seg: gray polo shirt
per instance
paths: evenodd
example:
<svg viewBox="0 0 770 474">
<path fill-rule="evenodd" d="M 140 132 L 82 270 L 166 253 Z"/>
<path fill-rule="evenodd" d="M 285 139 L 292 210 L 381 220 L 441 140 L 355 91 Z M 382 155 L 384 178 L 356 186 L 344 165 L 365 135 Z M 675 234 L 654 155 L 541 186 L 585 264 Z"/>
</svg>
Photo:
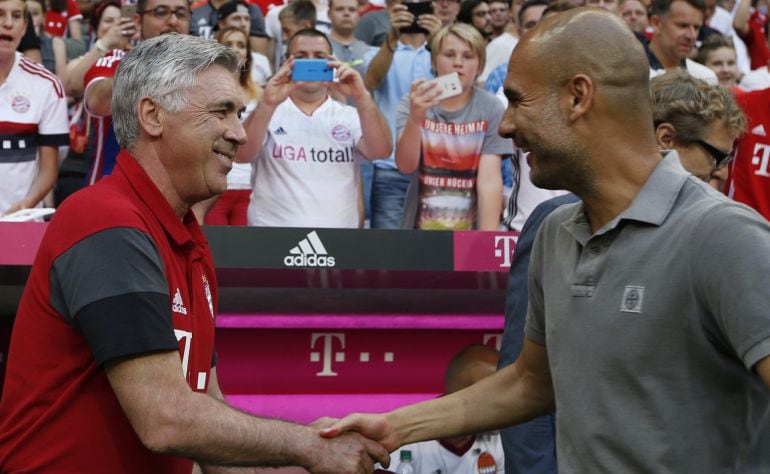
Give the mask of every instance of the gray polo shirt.
<svg viewBox="0 0 770 474">
<path fill-rule="evenodd" d="M 560 207 L 545 220 L 532 250 L 529 280 L 529 311 L 525 334 L 532 340 L 547 347 L 556 398 L 557 452 L 560 473 L 702 473 L 770 472 L 770 464 L 759 464 L 757 452 L 770 452 L 770 446 L 755 446 L 768 419 L 770 391 L 750 368 L 770 352 L 770 225 L 756 212 L 721 195 L 684 171 L 673 152 L 663 159 L 628 208 L 593 235 L 580 203 Z"/>
</svg>

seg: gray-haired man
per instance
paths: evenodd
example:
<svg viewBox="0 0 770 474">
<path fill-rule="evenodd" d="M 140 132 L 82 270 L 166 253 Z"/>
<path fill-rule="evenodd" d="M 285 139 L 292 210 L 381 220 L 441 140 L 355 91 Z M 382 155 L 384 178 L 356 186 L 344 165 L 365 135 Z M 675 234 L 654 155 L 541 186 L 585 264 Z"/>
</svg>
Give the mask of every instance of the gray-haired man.
<svg viewBox="0 0 770 474">
<path fill-rule="evenodd" d="M 373 459 L 388 460 L 386 450 L 357 435 L 330 444 L 309 427 L 249 416 L 227 406 L 218 385 L 213 348 L 217 293 L 214 269 L 207 242 L 190 210 L 191 206 L 226 189 L 226 177 L 239 146 L 247 139 L 239 116 L 244 108 L 237 80 L 238 60 L 233 51 L 212 41 L 172 33 L 144 42 L 125 56 L 114 79 L 113 116 L 117 138 L 122 147 L 114 174 L 66 200 L 49 226 L 17 313 L 0 412 L 0 472 L 191 472 L 193 458 L 206 465 L 300 465 L 315 473 L 371 473 Z"/>
</svg>

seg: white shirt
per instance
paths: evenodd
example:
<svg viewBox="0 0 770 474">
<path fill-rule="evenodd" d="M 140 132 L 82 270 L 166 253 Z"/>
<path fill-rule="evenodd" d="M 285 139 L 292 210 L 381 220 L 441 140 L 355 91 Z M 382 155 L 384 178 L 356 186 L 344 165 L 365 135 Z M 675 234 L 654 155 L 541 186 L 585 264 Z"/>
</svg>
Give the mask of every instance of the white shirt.
<svg viewBox="0 0 770 474">
<path fill-rule="evenodd" d="M 740 88 L 741 88 L 748 92 L 751 91 L 760 90 L 770 88 L 770 74 L 767 66 L 763 66 L 748 73 L 743 76 L 739 84 Z"/>
<path fill-rule="evenodd" d="M 480 81 L 486 81 L 487 77 L 494 69 L 500 65 L 508 62 L 513 51 L 518 42 L 518 39 L 506 31 L 488 44 L 486 48 L 486 61 L 484 69 L 478 79 Z"/>
<path fill-rule="evenodd" d="M 687 73 L 696 78 L 704 81 L 711 85 L 718 85 L 718 79 L 715 73 L 711 69 L 688 58 L 685 59 Z M 651 79 L 666 72 L 666 69 L 658 69 L 658 70 L 650 68 L 650 79 Z"/>
<path fill-rule="evenodd" d="M 486 433 L 477 436 L 473 444 L 469 450 L 460 456 L 448 450 L 435 440 L 422 442 L 406 445 L 391 454 L 390 470 L 395 471 L 400 461 L 400 451 L 409 450 L 412 454 L 412 462 L 415 474 L 504 474 L 504 454 L 499 433 Z"/>
<path fill-rule="evenodd" d="M 256 158 L 251 202 L 248 211 L 248 225 L 254 226 L 356 228 L 359 224 L 359 186 L 361 157 L 355 149 L 362 135 L 358 112 L 352 107 L 340 103 L 329 98 L 309 116 L 302 112 L 290 98 L 277 107 L 270 122 L 263 146 Z"/>
<path fill-rule="evenodd" d="M 16 51 L 13 65 L 4 84 L 0 85 L 0 157 L 0 215 L 13 204 L 26 196 L 38 172 L 38 144 L 56 146 L 68 143 L 68 130 L 67 107 L 63 86 L 55 76 L 42 66 L 29 60 Z"/>
</svg>

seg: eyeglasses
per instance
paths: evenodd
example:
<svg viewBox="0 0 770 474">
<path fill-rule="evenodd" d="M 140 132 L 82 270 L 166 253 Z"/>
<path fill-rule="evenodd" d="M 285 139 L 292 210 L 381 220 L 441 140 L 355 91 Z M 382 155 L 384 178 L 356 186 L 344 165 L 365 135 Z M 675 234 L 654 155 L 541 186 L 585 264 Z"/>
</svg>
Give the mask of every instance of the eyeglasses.
<svg viewBox="0 0 770 474">
<path fill-rule="evenodd" d="M 726 152 L 715 147 L 703 140 L 699 139 L 694 142 L 700 146 L 714 159 L 716 164 L 715 168 L 719 168 L 725 165 L 730 161 L 733 156 L 733 150 Z"/>
<path fill-rule="evenodd" d="M 173 9 L 167 6 L 159 6 L 152 9 L 148 9 L 140 12 L 141 15 L 148 14 L 152 14 L 154 18 L 164 21 L 169 19 L 172 14 L 175 15 L 178 20 L 184 21 L 189 19 L 191 15 L 191 10 L 184 7 L 180 7 Z"/>
</svg>

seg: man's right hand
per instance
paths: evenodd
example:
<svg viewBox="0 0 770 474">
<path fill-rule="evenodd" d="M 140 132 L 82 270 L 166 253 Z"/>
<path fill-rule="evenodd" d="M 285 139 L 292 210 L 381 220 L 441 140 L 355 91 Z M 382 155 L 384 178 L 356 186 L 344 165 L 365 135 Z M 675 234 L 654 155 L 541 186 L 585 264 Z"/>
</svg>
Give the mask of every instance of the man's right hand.
<svg viewBox="0 0 770 474">
<path fill-rule="evenodd" d="M 413 123 L 422 124 L 427 114 L 427 110 L 431 107 L 437 106 L 440 102 L 437 98 L 442 93 L 441 89 L 436 82 L 423 79 L 418 79 L 412 83 L 409 95 L 410 107 L 409 118 L 413 120 Z"/>
<path fill-rule="evenodd" d="M 266 106 L 274 108 L 286 100 L 295 87 L 296 83 L 291 80 L 294 61 L 293 56 L 289 56 L 276 74 L 271 77 L 266 84 L 264 90 L 263 95 L 260 102 Z"/>
<path fill-rule="evenodd" d="M 307 453 L 308 462 L 306 466 L 307 470 L 314 474 L 346 474 L 373 473 L 374 463 L 378 462 L 385 467 L 390 463 L 389 451 L 380 444 L 357 433 L 351 432 L 343 432 L 331 437 L 317 438 L 318 442 L 316 446 Z M 318 436 L 314 432 L 313 436 Z"/>
<path fill-rule="evenodd" d="M 397 4 L 392 7 L 390 15 L 391 23 L 391 31 L 386 39 L 394 49 L 400 35 L 400 30 L 413 24 L 414 16 L 411 12 L 409 12 L 406 6 L 402 4 Z"/>
<path fill-rule="evenodd" d="M 136 26 L 132 19 L 128 18 L 119 18 L 117 22 L 112 25 L 103 36 L 101 39 L 103 45 L 109 50 L 118 49 L 122 50 L 126 48 L 130 39 L 136 33 Z"/>
</svg>

